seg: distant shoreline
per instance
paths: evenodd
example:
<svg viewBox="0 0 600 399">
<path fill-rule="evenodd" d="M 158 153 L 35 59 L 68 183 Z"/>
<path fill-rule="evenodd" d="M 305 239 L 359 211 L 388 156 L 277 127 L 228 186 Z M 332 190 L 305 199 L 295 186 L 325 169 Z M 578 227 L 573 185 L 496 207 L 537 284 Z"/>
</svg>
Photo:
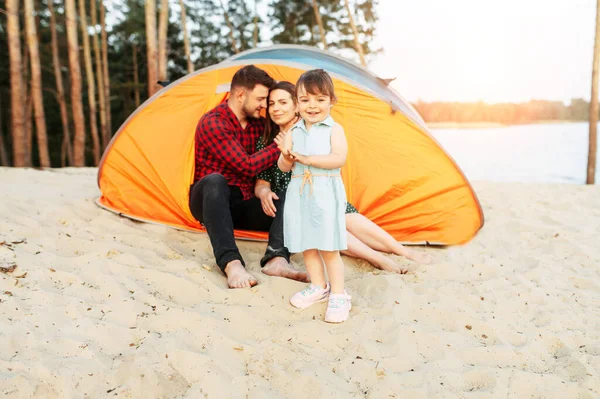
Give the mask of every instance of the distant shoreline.
<svg viewBox="0 0 600 399">
<path fill-rule="evenodd" d="M 432 129 L 470 129 L 493 128 L 497 128 L 511 126 L 534 124 L 556 124 L 579 123 L 584 123 L 587 121 L 575 120 L 542 120 L 526 123 L 505 124 L 494 122 L 430 122 L 425 124 Z"/>
</svg>

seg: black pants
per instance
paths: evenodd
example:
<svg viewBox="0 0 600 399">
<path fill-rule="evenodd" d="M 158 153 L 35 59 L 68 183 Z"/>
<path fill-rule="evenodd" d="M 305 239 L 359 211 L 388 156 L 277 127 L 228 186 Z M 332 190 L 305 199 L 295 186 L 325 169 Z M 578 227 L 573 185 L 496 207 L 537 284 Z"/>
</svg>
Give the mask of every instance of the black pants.
<svg viewBox="0 0 600 399">
<path fill-rule="evenodd" d="M 283 230 L 283 210 L 285 195 L 278 194 L 279 200 L 274 201 L 277 210 L 275 219 L 266 215 L 262 209 L 260 200 L 255 197 L 245 201 L 238 186 L 229 186 L 225 177 L 215 173 L 204 177 L 193 185 L 190 190 L 190 209 L 193 216 L 205 226 L 210 239 L 217 265 L 223 270 L 230 261 L 239 260 L 246 266 L 234 240 L 234 228 L 237 229 L 269 232 L 268 246 L 265 254 L 260 263 L 262 267 L 271 259 L 279 256 L 284 258 L 289 262 L 290 253 L 284 245 Z"/>
</svg>

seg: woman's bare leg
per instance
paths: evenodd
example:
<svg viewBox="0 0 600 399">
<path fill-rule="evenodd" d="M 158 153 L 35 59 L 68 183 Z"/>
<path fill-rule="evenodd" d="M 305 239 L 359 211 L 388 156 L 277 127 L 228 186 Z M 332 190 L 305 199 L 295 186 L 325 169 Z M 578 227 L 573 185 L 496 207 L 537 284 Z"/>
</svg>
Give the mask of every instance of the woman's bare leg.
<svg viewBox="0 0 600 399">
<path fill-rule="evenodd" d="M 303 251 L 304 262 L 309 276 L 312 284 L 318 287 L 326 288 L 326 281 L 324 271 L 324 265 L 318 250 L 314 249 Z"/>
<path fill-rule="evenodd" d="M 376 224 L 361 214 L 355 213 L 350 214 L 346 214 L 346 227 L 349 232 L 366 245 L 375 250 L 388 253 L 399 255 L 420 263 L 427 263 L 431 260 L 430 256 L 424 253 L 418 252 L 408 248 L 399 243 L 388 233 Z"/>
<path fill-rule="evenodd" d="M 374 250 L 359 240 L 349 232 L 347 232 L 347 239 L 348 251 L 341 251 L 345 255 L 366 260 L 374 266 L 380 269 L 401 274 L 405 274 L 408 270 L 404 267 L 398 264 L 382 253 Z"/>
</svg>

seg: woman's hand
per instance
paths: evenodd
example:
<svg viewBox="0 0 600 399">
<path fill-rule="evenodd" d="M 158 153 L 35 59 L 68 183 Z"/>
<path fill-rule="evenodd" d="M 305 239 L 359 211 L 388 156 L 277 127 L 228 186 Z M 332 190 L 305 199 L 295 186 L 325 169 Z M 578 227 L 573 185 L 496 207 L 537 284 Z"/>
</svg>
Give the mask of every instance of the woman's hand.
<svg viewBox="0 0 600 399">
<path fill-rule="evenodd" d="M 277 135 L 274 139 L 274 141 L 277 145 L 280 151 L 285 155 L 289 155 L 291 148 L 292 147 L 288 148 L 286 141 L 286 136 L 287 132 L 281 132 L 277 134 Z"/>
<path fill-rule="evenodd" d="M 265 214 L 269 216 L 274 217 L 277 210 L 274 204 L 273 200 L 277 200 L 280 198 L 273 191 L 269 191 L 265 190 L 259 197 L 261 204 L 263 210 Z"/>
<path fill-rule="evenodd" d="M 277 145 L 280 151 L 286 162 L 293 165 L 295 159 L 290 155 L 291 149 L 291 144 L 289 140 L 287 140 L 286 136 L 289 132 L 280 132 L 274 139 L 274 141 Z"/>
</svg>

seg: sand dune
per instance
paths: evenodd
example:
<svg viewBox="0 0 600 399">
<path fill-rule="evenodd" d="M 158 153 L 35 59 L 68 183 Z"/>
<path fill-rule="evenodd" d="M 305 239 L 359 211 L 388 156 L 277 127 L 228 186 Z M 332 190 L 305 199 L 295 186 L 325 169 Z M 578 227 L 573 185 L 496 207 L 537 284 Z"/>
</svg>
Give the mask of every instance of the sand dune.
<svg viewBox="0 0 600 399">
<path fill-rule="evenodd" d="M 486 215 L 486 226 L 469 245 L 441 249 L 425 248 L 436 260 L 404 277 L 380 272 L 366 263 L 346 258 L 347 286 L 354 304 L 350 319 L 341 326 L 323 323 L 325 304 L 303 311 L 293 309 L 287 301 L 303 284 L 261 274 L 259 263 L 265 243 L 240 242 L 240 248 L 259 285 L 249 290 L 229 290 L 213 260 L 208 236 L 123 219 L 97 207 L 96 168 L 43 171 L 0 168 L 0 266 L 8 269 L 0 277 L 0 393 L 7 398 L 91 398 L 104 397 L 149 398 L 493 398 L 600 398 L 600 186 L 542 185 L 474 182 Z M 302 268 L 301 257 L 292 258 Z"/>
</svg>

